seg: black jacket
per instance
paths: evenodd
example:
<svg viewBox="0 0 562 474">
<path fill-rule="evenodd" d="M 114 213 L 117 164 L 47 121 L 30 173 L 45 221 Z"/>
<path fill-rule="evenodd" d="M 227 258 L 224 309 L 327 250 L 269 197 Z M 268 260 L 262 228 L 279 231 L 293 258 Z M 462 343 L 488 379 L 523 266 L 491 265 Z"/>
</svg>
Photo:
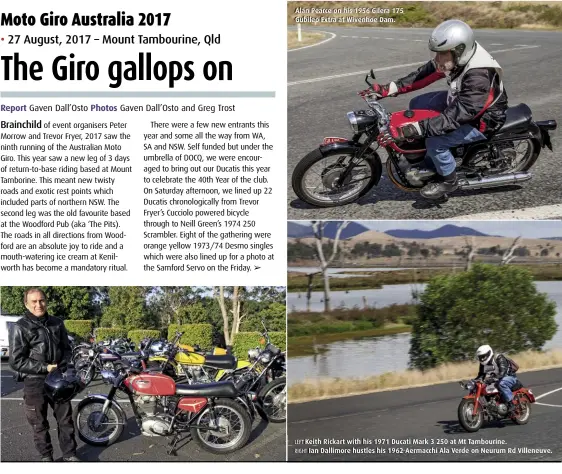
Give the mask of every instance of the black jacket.
<svg viewBox="0 0 562 474">
<path fill-rule="evenodd" d="M 13 370 L 27 377 L 45 376 L 48 372 L 46 367 L 50 364 L 68 364 L 71 359 L 71 349 L 66 329 L 62 320 L 47 314 L 40 318 L 36 317 L 27 311 L 24 316 L 17 321 L 13 327 L 9 342 L 10 347 L 9 364 Z"/>
<path fill-rule="evenodd" d="M 515 373 L 512 369 L 511 365 L 504 355 L 498 353 L 495 357 L 496 364 L 498 365 L 498 374 L 495 375 L 500 381 L 503 377 L 508 376 L 515 375 Z M 476 378 L 483 378 L 485 374 L 483 365 L 479 363 L 479 370 L 478 374 Z"/>
<path fill-rule="evenodd" d="M 442 135 L 452 132 L 464 124 L 468 124 L 484 133 L 499 129 L 505 123 L 508 104 L 507 93 L 504 86 L 503 95 L 496 103 L 484 111 L 485 107 L 492 102 L 500 92 L 500 80 L 493 68 L 475 68 L 469 70 L 464 76 L 456 98 L 452 102 L 439 116 L 418 122 L 425 137 Z M 445 74 L 437 70 L 433 62 L 429 61 L 412 73 L 394 82 L 398 89 L 398 94 L 408 93 L 425 87 L 440 79 L 445 78 Z M 462 72 L 463 68 L 452 71 L 450 79 L 454 81 Z"/>
</svg>

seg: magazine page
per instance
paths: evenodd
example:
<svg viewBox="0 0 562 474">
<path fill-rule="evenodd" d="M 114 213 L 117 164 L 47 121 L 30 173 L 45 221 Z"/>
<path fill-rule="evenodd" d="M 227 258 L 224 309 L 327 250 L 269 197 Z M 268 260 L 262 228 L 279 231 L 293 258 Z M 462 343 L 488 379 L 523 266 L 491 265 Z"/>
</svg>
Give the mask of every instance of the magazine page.
<svg viewBox="0 0 562 474">
<path fill-rule="evenodd" d="M 83 462 L 85 472 L 132 463 L 132 468 L 151 472 L 158 468 L 293 471 L 346 467 L 365 474 L 384 466 L 402 474 L 414 468 L 446 473 L 461 463 L 493 470 L 500 463 L 534 463 L 546 474 L 559 472 L 562 461 L 562 183 L 559 74 L 562 63 L 562 3 L 537 1 L 326 1 L 98 2 L 91 4 L 29 1 L 5 5 L 0 14 L 0 462 L 11 468 L 30 462 Z"/>
</svg>

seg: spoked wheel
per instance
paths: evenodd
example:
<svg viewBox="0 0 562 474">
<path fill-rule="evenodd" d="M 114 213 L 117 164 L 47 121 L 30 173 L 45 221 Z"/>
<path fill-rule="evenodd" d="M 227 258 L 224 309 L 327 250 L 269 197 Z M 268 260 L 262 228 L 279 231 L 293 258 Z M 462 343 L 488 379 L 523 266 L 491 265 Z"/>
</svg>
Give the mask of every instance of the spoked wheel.
<svg viewBox="0 0 562 474">
<path fill-rule="evenodd" d="M 190 429 L 192 438 L 204 449 L 212 453 L 219 454 L 227 454 L 241 449 L 248 441 L 251 431 L 251 421 L 247 412 L 241 405 L 231 400 L 225 399 L 216 402 L 213 409 L 214 417 L 209 406 L 197 417 L 196 424 L 211 428 L 208 430 L 203 430 L 193 427 Z"/>
<path fill-rule="evenodd" d="M 96 366 L 92 363 L 84 363 L 83 365 L 79 364 L 76 368 L 78 377 L 81 378 L 85 386 L 88 386 L 94 379 L 96 375 Z"/>
<path fill-rule="evenodd" d="M 292 179 L 292 186 L 296 195 L 303 201 L 318 207 L 332 207 L 344 205 L 355 201 L 367 193 L 376 182 L 377 172 L 371 159 L 362 159 L 342 182 L 342 175 L 354 157 L 353 153 L 345 153 L 335 150 L 331 154 L 324 155 L 317 149 L 307 155 L 298 163 L 293 172 Z"/>
<path fill-rule="evenodd" d="M 120 436 L 124 429 L 126 421 L 121 415 L 119 411 L 110 405 L 105 416 L 102 412 L 104 401 L 100 400 L 92 399 L 82 405 L 75 415 L 75 423 L 76 429 L 81 440 L 88 444 L 96 446 L 108 446 L 114 443 Z"/>
<path fill-rule="evenodd" d="M 535 162 L 538 156 L 538 152 L 533 141 L 529 139 L 519 140 L 513 142 L 513 147 L 509 149 L 512 166 L 509 172 L 516 172 L 527 171 Z"/>
<path fill-rule="evenodd" d="M 515 415 L 512 418 L 516 424 L 521 425 L 527 424 L 530 418 L 531 412 L 531 405 L 525 396 L 519 399 L 519 403 L 516 407 Z"/>
<path fill-rule="evenodd" d="M 262 402 L 262 406 L 268 417 L 268 421 L 275 423 L 282 423 L 286 421 L 286 377 L 275 379 L 262 388 L 258 396 Z"/>
<path fill-rule="evenodd" d="M 459 422 L 464 429 L 469 432 L 475 432 L 479 430 L 482 426 L 484 421 L 484 415 L 481 406 L 479 406 L 476 415 L 473 414 L 474 404 L 474 400 L 465 400 L 463 399 L 459 405 L 458 410 L 458 418 Z"/>
</svg>

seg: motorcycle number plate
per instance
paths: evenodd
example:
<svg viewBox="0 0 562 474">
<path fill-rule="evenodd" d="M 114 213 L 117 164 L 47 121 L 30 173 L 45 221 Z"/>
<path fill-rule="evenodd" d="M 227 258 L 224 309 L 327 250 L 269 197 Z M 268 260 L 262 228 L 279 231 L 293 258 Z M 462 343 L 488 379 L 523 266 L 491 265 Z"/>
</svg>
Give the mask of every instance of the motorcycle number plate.
<svg viewBox="0 0 562 474">
<path fill-rule="evenodd" d="M 327 145 L 332 143 L 343 142 L 347 142 L 348 140 L 349 139 L 338 137 L 325 137 L 322 142 L 322 145 Z"/>
</svg>

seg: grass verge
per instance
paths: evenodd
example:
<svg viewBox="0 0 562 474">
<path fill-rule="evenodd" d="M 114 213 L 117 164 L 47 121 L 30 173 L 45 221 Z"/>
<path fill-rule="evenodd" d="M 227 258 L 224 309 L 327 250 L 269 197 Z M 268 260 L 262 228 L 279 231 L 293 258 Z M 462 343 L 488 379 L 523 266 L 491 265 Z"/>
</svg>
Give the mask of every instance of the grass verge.
<svg viewBox="0 0 562 474">
<path fill-rule="evenodd" d="M 453 382 L 474 378 L 479 370 L 476 361 L 468 361 L 459 363 L 448 363 L 427 371 L 411 370 L 387 373 L 371 377 L 358 379 L 330 378 L 306 381 L 289 386 L 288 392 L 289 398 L 289 403 L 302 403 L 308 401 L 365 394 L 383 391 L 411 388 Z M 520 367 L 519 373 L 540 370 L 550 368 L 562 367 L 562 349 L 541 352 L 528 351 L 511 355 Z"/>
<path fill-rule="evenodd" d="M 305 46 L 316 44 L 325 39 L 324 34 L 319 33 L 301 32 L 302 38 L 301 42 L 298 41 L 298 33 L 295 31 L 288 31 L 288 48 L 289 50 Z"/>
<path fill-rule="evenodd" d="M 461 268 L 421 268 L 404 270 L 368 272 L 367 276 L 364 272 L 361 276 L 344 278 L 330 277 L 330 287 L 332 291 L 358 290 L 365 289 L 380 289 L 385 285 L 398 284 L 425 283 L 437 276 L 446 275 L 463 271 Z M 537 281 L 562 281 L 562 265 L 558 264 L 550 265 L 517 265 L 528 270 Z M 308 277 L 297 274 L 289 274 L 288 279 L 288 286 L 287 290 L 290 292 L 306 292 L 308 287 Z M 316 275 L 313 280 L 312 287 L 312 291 L 323 291 L 323 283 L 321 275 Z"/>
</svg>

